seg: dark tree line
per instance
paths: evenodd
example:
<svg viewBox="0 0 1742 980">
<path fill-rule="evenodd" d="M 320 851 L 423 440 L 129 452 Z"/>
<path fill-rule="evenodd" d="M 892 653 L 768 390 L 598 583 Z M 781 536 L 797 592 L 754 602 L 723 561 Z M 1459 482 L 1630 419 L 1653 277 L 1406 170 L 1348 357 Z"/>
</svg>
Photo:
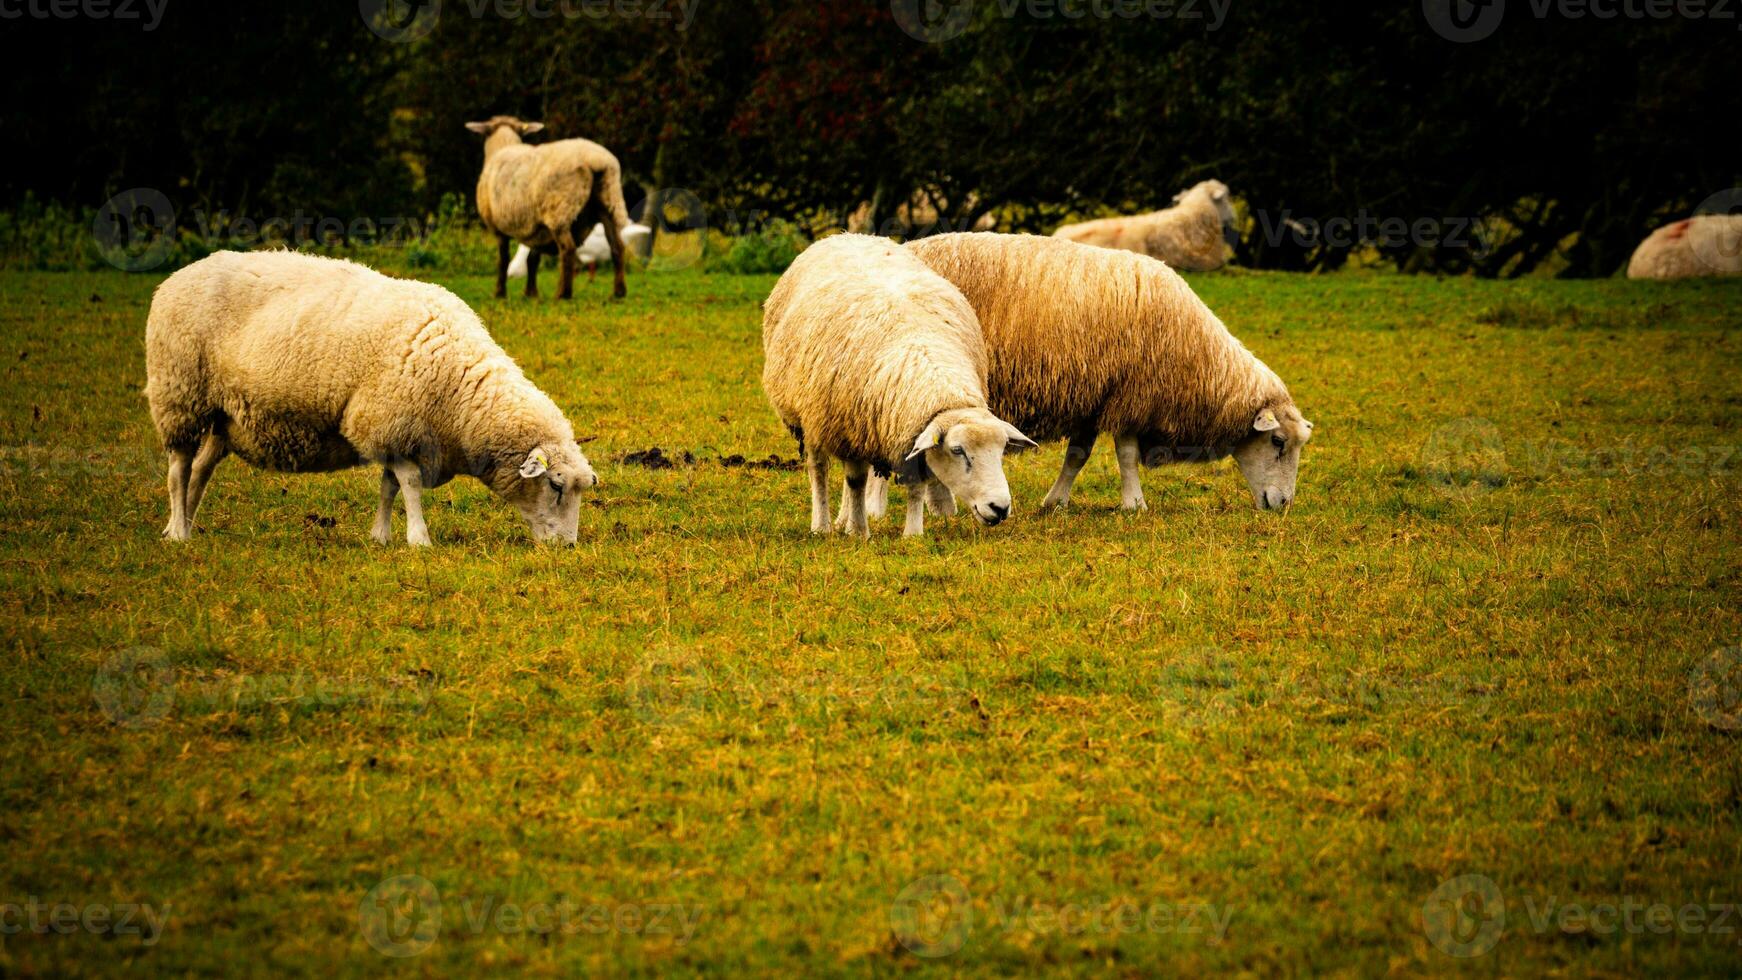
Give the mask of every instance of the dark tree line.
<svg viewBox="0 0 1742 980">
<path fill-rule="evenodd" d="M 33 197 L 92 209 L 117 190 L 145 185 L 169 193 L 186 225 L 194 212 L 386 218 L 429 213 L 444 194 L 470 195 L 482 151 L 462 123 L 501 112 L 545 120 L 552 135 L 587 135 L 615 149 L 636 186 L 689 190 L 718 224 L 765 216 L 837 225 L 863 201 L 879 222 L 921 188 L 942 205 L 939 226 L 960 228 L 994 208 L 1008 229 L 1046 231 L 1066 214 L 1162 207 L 1186 185 L 1212 175 L 1230 184 L 1250 208 L 1239 257 L 1250 266 L 1292 269 L 1336 269 L 1367 243 L 1401 268 L 1516 276 L 1557 257 L 1569 275 L 1611 275 L 1650 228 L 1742 182 L 1742 160 L 1731 132 L 1742 111 L 1737 23 L 1711 20 L 1537 17 L 1522 3 L 1489 39 L 1457 45 L 1431 31 L 1416 0 L 1352 9 L 1269 0 L 1234 0 L 1225 21 L 1041 15 L 1025 0 L 979 0 L 959 37 L 922 44 L 899 26 L 887 0 L 695 0 L 688 25 L 676 4 L 601 17 L 549 0 L 531 17 L 520 0 L 447 0 L 430 34 L 401 44 L 371 32 L 354 0 L 251 4 L 172 0 L 155 31 L 112 20 L 12 19 L 0 31 L 9 94 L 0 121 L 10 154 L 0 206 Z M 1383 234 L 1386 221 L 1413 229 L 1400 239 Z"/>
</svg>

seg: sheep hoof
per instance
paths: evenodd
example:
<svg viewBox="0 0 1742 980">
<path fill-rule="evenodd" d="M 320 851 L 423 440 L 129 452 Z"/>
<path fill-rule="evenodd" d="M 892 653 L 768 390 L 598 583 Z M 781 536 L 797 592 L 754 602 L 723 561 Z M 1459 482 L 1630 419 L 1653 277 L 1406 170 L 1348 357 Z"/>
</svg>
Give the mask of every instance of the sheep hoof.
<svg viewBox="0 0 1742 980">
<path fill-rule="evenodd" d="M 378 527 L 372 530 L 371 535 L 372 540 L 381 545 L 386 546 L 393 544 L 392 532 L 390 527 L 385 529 Z"/>
<path fill-rule="evenodd" d="M 1144 512 L 1148 510 L 1146 501 L 1142 498 L 1138 498 L 1135 502 L 1126 502 L 1121 505 L 1121 511 L 1128 513 L 1133 513 Z"/>
<path fill-rule="evenodd" d="M 408 535 L 408 544 L 412 547 L 417 548 L 432 547 L 432 541 L 427 533 Z"/>
</svg>

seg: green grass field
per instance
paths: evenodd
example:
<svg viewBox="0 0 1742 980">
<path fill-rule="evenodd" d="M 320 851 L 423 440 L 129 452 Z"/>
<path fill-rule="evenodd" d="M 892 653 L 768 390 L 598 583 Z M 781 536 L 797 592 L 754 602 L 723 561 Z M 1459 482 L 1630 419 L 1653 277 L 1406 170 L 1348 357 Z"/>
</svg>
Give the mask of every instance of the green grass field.
<svg viewBox="0 0 1742 980">
<path fill-rule="evenodd" d="M 0 974 L 158 972 L 666 974 L 1386 973 L 1735 975 L 1742 959 L 1742 661 L 1742 590 L 1742 282 L 1664 284 L 1219 274 L 1193 282 L 1234 331 L 1285 378 L 1316 428 L 1290 515 L 1257 514 L 1232 463 L 1147 471 L 1148 513 L 1121 515 L 1110 444 L 1103 439 L 1066 514 L 1034 514 L 1063 454 L 1055 445 L 1010 464 L 1017 515 L 990 532 L 957 517 L 905 542 L 893 517 L 867 542 L 810 537 L 802 472 L 722 463 L 794 454 L 760 391 L 759 303 L 774 279 L 683 272 L 634 274 L 627 302 L 608 303 L 603 279 L 567 303 L 493 299 L 485 276 L 443 277 L 573 420 L 604 483 L 583 509 L 577 549 L 538 549 L 514 512 L 468 481 L 428 495 L 433 550 L 371 544 L 375 473 L 290 477 L 223 464 L 190 545 L 167 545 L 162 465 L 141 394 L 143 324 L 156 275 L 0 272 L 0 724 Z M 657 445 L 678 465 L 654 470 L 622 458 Z"/>
</svg>

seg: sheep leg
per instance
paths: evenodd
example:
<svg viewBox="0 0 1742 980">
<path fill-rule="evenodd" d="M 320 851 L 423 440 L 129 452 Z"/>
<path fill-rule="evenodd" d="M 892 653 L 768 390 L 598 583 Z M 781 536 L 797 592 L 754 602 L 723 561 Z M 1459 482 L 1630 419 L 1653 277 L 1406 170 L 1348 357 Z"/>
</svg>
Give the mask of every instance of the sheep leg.
<svg viewBox="0 0 1742 980">
<path fill-rule="evenodd" d="M 1138 441 L 1134 435 L 1115 436 L 1115 448 L 1120 471 L 1122 488 L 1121 499 L 1121 509 L 1127 512 L 1142 511 L 1148 509 L 1142 493 L 1140 474 L 1140 453 Z"/>
<path fill-rule="evenodd" d="M 925 495 L 918 486 L 914 486 L 908 495 L 906 517 L 903 533 L 903 537 L 914 537 L 923 535 L 925 519 Z"/>
<path fill-rule="evenodd" d="M 870 534 L 865 505 L 866 488 L 870 473 L 869 465 L 858 462 L 842 462 L 845 474 L 844 509 L 846 513 L 846 533 L 869 540 Z"/>
<path fill-rule="evenodd" d="M 167 479 L 170 508 L 169 522 L 163 533 L 164 538 L 175 541 L 189 540 L 191 528 L 186 515 L 186 496 L 187 484 L 194 454 L 190 450 L 171 448 L 168 452 L 168 468 Z"/>
<path fill-rule="evenodd" d="M 625 274 L 626 254 L 620 231 L 611 215 L 607 215 L 602 224 L 614 265 L 613 298 L 620 299 L 626 296 Z"/>
<path fill-rule="evenodd" d="M 809 477 L 812 497 L 812 508 L 811 529 L 814 534 L 830 534 L 832 529 L 829 512 L 828 489 L 828 456 L 814 451 L 806 453 L 806 466 Z"/>
<path fill-rule="evenodd" d="M 498 233 L 497 237 L 498 241 L 498 259 L 497 280 L 494 294 L 495 298 L 506 298 L 507 272 L 510 261 L 510 240 L 508 236 Z"/>
<path fill-rule="evenodd" d="M 529 298 L 534 298 L 538 297 L 537 278 L 541 257 L 537 250 L 531 250 L 527 256 L 526 281 L 524 295 Z"/>
<path fill-rule="evenodd" d="M 888 503 L 889 482 L 888 478 L 873 474 L 867 484 L 866 499 L 866 515 L 869 520 L 881 520 L 887 515 Z"/>
<path fill-rule="evenodd" d="M 216 467 L 229 453 L 227 439 L 215 429 L 206 435 L 197 454 L 193 460 L 186 493 L 185 518 L 191 531 L 208 483 Z"/>
<path fill-rule="evenodd" d="M 931 512 L 941 517 L 954 517 L 957 512 L 957 506 L 953 493 L 940 481 L 935 479 L 929 479 L 925 486 L 924 500 L 926 505 Z"/>
<path fill-rule="evenodd" d="M 1041 511 L 1045 512 L 1068 505 L 1071 492 L 1075 480 L 1089 458 L 1097 435 L 1094 430 L 1074 436 L 1070 439 L 1059 476 L 1042 502 Z"/>
<path fill-rule="evenodd" d="M 390 545 L 393 539 L 392 520 L 392 505 L 400 487 L 391 467 L 383 467 L 381 479 L 379 503 L 371 533 L 372 539 L 381 545 Z"/>
<path fill-rule="evenodd" d="M 577 265 L 576 245 L 572 233 L 566 226 L 558 230 L 556 234 L 560 266 L 560 274 L 559 291 L 557 296 L 558 300 L 571 300 L 573 295 L 573 282 Z"/>
<path fill-rule="evenodd" d="M 395 462 L 390 466 L 404 495 L 407 526 L 407 543 L 419 547 L 432 545 L 424 517 L 421 499 L 422 484 L 420 471 L 416 462 Z"/>
</svg>

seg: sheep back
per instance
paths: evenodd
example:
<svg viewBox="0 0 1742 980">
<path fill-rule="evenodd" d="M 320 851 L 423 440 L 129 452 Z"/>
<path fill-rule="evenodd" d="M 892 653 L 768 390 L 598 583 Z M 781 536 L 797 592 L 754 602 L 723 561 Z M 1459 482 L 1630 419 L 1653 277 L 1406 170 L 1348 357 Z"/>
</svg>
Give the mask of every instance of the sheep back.
<svg viewBox="0 0 1742 980">
<path fill-rule="evenodd" d="M 595 193 L 600 196 L 608 216 L 620 227 L 628 222 L 627 209 L 623 202 L 620 165 L 615 155 L 599 144 L 583 139 L 569 139 L 541 145 L 513 144 L 488 155 L 477 187 L 477 205 L 484 224 L 492 230 L 535 246 L 552 242 L 554 230 L 572 226 Z"/>
<path fill-rule="evenodd" d="M 1630 259 L 1626 273 L 1629 278 L 1668 279 L 1742 274 L 1742 215 L 1699 215 L 1659 228 L 1642 241 Z"/>
</svg>

